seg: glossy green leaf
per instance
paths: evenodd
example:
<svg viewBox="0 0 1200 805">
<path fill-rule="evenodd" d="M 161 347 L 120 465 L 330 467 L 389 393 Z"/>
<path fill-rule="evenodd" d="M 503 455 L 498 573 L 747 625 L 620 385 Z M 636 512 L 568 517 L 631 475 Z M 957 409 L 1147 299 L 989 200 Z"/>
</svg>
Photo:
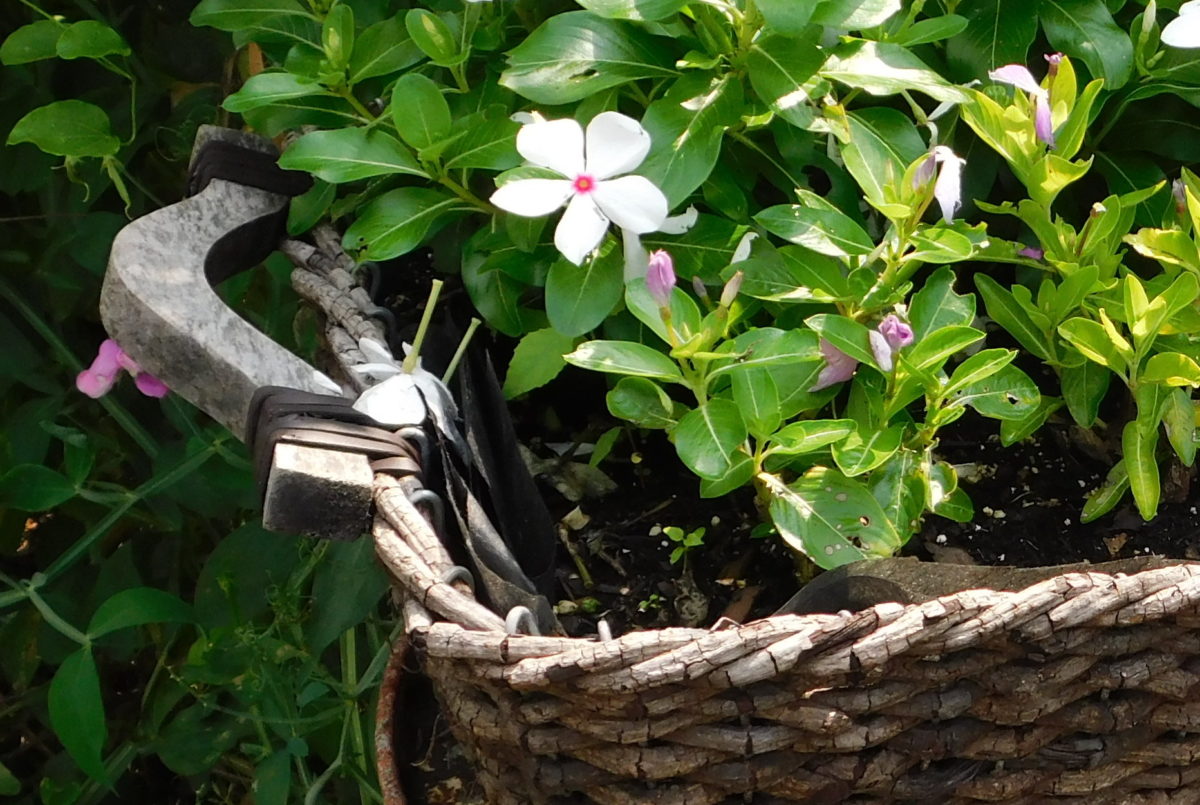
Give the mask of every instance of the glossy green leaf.
<svg viewBox="0 0 1200 805">
<path fill-rule="evenodd" d="M 673 92 L 648 106 L 642 123 L 651 138 L 651 151 L 637 172 L 656 184 L 667 197 L 669 206 L 674 207 L 682 202 L 708 178 L 719 156 L 724 132 L 727 128 L 739 122 L 743 107 L 742 84 L 731 75 L 710 83 L 704 81 L 682 96 Z"/>
<path fill-rule="evenodd" d="M 1200 253 L 1192 239 L 1181 230 L 1144 228 L 1133 234 L 1126 235 L 1123 240 L 1133 246 L 1138 253 L 1166 264 L 1175 265 L 1194 271 L 1200 270 Z"/>
<path fill-rule="evenodd" d="M 502 113 L 492 116 L 485 113 L 476 113 L 458 123 L 467 129 L 465 134 L 455 140 L 444 155 L 444 165 L 447 170 L 470 168 L 482 168 L 492 170 L 506 170 L 521 164 L 521 156 L 516 152 L 515 141 L 520 125 Z"/>
<path fill-rule="evenodd" d="M 690 411 L 681 418 L 670 434 L 680 458 L 689 469 L 702 478 L 717 479 L 724 477 L 733 466 L 734 451 L 745 441 L 748 435 L 747 426 L 738 405 L 730 400 L 716 398 Z"/>
<path fill-rule="evenodd" d="M 106 781 L 107 776 L 102 757 L 107 731 L 97 667 L 90 647 L 86 646 L 73 651 L 59 666 L 49 686 L 47 702 L 51 726 L 72 759 L 84 772 L 97 781 Z"/>
<path fill-rule="evenodd" d="M 793 125 L 804 128 L 816 117 L 811 103 L 815 92 L 824 82 L 817 80 L 816 74 L 824 59 L 823 54 L 814 41 L 787 36 L 769 34 L 757 38 L 751 46 L 747 58 L 747 73 L 755 93 L 779 116 Z M 789 8 L 799 8 L 807 4 L 783 0 Z"/>
<path fill-rule="evenodd" d="M 57 53 L 56 46 L 59 38 L 65 28 L 63 24 L 55 20 L 43 19 L 22 26 L 11 32 L 0 46 L 0 63 L 9 66 L 23 64 L 55 57 Z"/>
<path fill-rule="evenodd" d="M 944 327 L 953 326 L 968 326 L 975 320 L 975 296 L 956 293 L 953 286 L 956 279 L 954 272 L 947 266 L 933 272 L 920 290 L 913 295 L 909 307 L 909 322 L 914 332 L 914 340 L 917 345 L 930 334 Z M 976 274 L 977 283 L 981 275 Z"/>
<path fill-rule="evenodd" d="M 308 133 L 298 138 L 279 159 L 280 166 L 286 169 L 306 171 L 327 182 L 336 183 L 351 182 L 371 177 L 400 173 L 428 178 L 407 148 L 392 136 L 379 129 L 348 128 Z"/>
<path fill-rule="evenodd" d="M 76 485 L 63 475 L 48 467 L 34 464 L 22 464 L 11 468 L 0 477 L 0 506 L 30 512 L 50 510 L 74 497 L 77 493 Z"/>
<path fill-rule="evenodd" d="M 1104 0 L 1044 0 L 1038 5 L 1043 28 L 1052 47 L 1083 61 L 1094 76 L 1105 80 L 1105 89 L 1111 91 L 1123 87 L 1130 78 L 1133 65 L 1133 48 L 1129 36 L 1114 21 Z"/>
<path fill-rule="evenodd" d="M 846 317 L 834 314 L 817 314 L 806 319 L 805 323 L 821 337 L 852 358 L 875 368 L 879 368 L 870 346 L 869 329 L 863 325 Z"/>
<path fill-rule="evenodd" d="M 843 440 L 833 444 L 833 457 L 838 466 L 846 476 L 853 477 L 871 471 L 885 462 L 899 449 L 906 427 L 903 423 L 882 429 L 858 429 Z"/>
<path fill-rule="evenodd" d="M 1170 444 L 1183 464 L 1190 467 L 1194 464 L 1197 448 L 1197 432 L 1195 420 L 1195 407 L 1187 390 L 1178 387 L 1167 394 L 1163 405 L 1162 419 Z"/>
<path fill-rule="evenodd" d="M 960 325 L 947 325 L 934 331 L 921 340 L 914 343 L 903 355 L 906 363 L 918 370 L 940 367 L 948 358 L 985 337 L 983 332 L 972 327 Z"/>
<path fill-rule="evenodd" d="M 754 220 L 770 232 L 793 243 L 832 257 L 844 257 L 869 253 L 875 246 L 865 231 L 847 215 L 835 209 L 820 209 L 798 205 L 777 205 L 765 209 L 754 216 Z"/>
<path fill-rule="evenodd" d="M 892 209 L 885 188 L 896 187 L 905 173 L 907 166 L 927 150 L 915 126 L 908 116 L 896 110 L 883 107 L 876 107 L 848 112 L 846 117 L 850 138 L 842 147 L 842 157 L 848 170 L 863 190 L 871 204 L 888 215 Z M 901 218 L 910 214 L 902 204 L 898 212 Z"/>
<path fill-rule="evenodd" d="M 718 351 L 736 357 L 733 361 L 715 366 L 709 373 L 710 383 L 722 376 L 761 369 L 784 371 L 799 364 L 820 364 L 823 359 L 819 351 L 819 343 L 815 332 L 803 329 L 781 330 L 777 328 L 756 328 L 747 331 L 722 345 Z"/>
<path fill-rule="evenodd" d="M 408 11 L 405 16 L 405 27 L 414 44 L 434 63 L 443 66 L 458 65 L 468 55 L 459 49 L 459 43 L 447 24 L 437 15 L 431 11 L 421 8 L 415 8 Z"/>
<path fill-rule="evenodd" d="M 510 273 L 509 266 L 514 263 L 523 268 L 529 268 L 530 256 L 513 248 L 505 252 L 482 255 L 477 254 L 468 256 L 462 263 L 463 283 L 475 308 L 484 318 L 488 324 L 504 334 L 514 338 L 549 325 L 543 312 L 537 312 L 523 305 L 522 298 L 528 287 L 528 283 Z"/>
<path fill-rule="evenodd" d="M 675 71 L 669 66 L 673 58 L 668 49 L 627 23 L 599 18 L 586 10 L 553 15 L 508 54 L 508 66 L 501 76 L 501 85 L 536 103 L 553 105 L 569 103 L 594 95 L 602 90 L 642 78 L 671 76 Z"/>
<path fill-rule="evenodd" d="M 120 629 L 153 623 L 189 623 L 194 621 L 193 608 L 176 596 L 162 590 L 148 587 L 136 587 L 116 593 L 99 606 L 90 621 L 87 632 L 90 637 L 95 638 Z"/>
<path fill-rule="evenodd" d="M 1113 374 L 1105 365 L 1085 359 L 1081 364 L 1063 367 L 1060 378 L 1063 397 L 1073 418 L 1081 427 L 1092 427 L 1098 416 L 1100 405 L 1108 391 Z"/>
<path fill-rule="evenodd" d="M 747 484 L 754 477 L 755 469 L 755 461 L 743 451 L 734 451 L 730 468 L 725 475 L 718 479 L 700 478 L 700 497 L 708 499 L 723 496 Z"/>
<path fill-rule="evenodd" d="M 902 7 L 900 0 L 825 0 L 816 5 L 812 12 L 812 23 L 843 31 L 859 30 L 878 26 L 892 18 Z M 796 5 L 807 5 L 803 3 L 794 3 L 790 0 L 781 0 Z"/>
<path fill-rule="evenodd" d="M 967 523 L 974 519 L 974 510 L 972 502 L 963 489 L 957 488 L 947 496 L 932 510 L 936 514 L 956 522 Z"/>
<path fill-rule="evenodd" d="M 397 72 L 415 64 L 423 58 L 423 54 L 408 34 L 402 16 L 398 15 L 370 26 L 357 35 L 348 68 L 348 81 L 352 85 L 369 78 Z"/>
<path fill-rule="evenodd" d="M 1136 420 L 1126 423 L 1122 433 L 1122 452 L 1129 485 L 1142 518 L 1147 521 L 1153 518 L 1157 511 L 1160 495 L 1159 469 L 1155 453 L 1158 440 L 1157 421 L 1153 427 L 1145 427 L 1143 423 Z"/>
<path fill-rule="evenodd" d="M 459 199 L 429 188 L 419 187 L 406 187 L 390 191 L 378 197 L 362 208 L 356 221 L 347 229 L 343 238 L 343 246 L 349 250 L 361 251 L 362 258 L 370 260 L 386 260 L 411 251 L 421 245 L 429 234 L 449 222 L 452 216 L 471 209 Z"/>
<path fill-rule="evenodd" d="M 790 246 L 768 252 L 756 257 L 751 257 L 737 265 L 743 273 L 742 294 L 769 301 L 822 302 L 847 300 L 851 296 L 843 264 L 837 260 L 802 247 Z"/>
<path fill-rule="evenodd" d="M 207 26 L 226 31 L 237 31 L 253 27 L 280 16 L 289 16 L 312 20 L 312 14 L 306 10 L 298 0 L 202 0 L 191 13 L 190 21 L 193 26 Z"/>
<path fill-rule="evenodd" d="M 770 496 L 769 511 L 780 534 L 790 546 L 806 555 L 821 567 L 828 569 L 871 556 L 889 556 L 900 546 L 900 538 L 877 501 L 862 483 L 826 467 L 815 467 L 795 482 L 786 486 L 774 476 L 760 476 Z"/>
<path fill-rule="evenodd" d="M 49 154 L 67 157 L 105 157 L 115 155 L 120 147 L 120 140 L 112 134 L 109 118 L 103 110 L 92 104 L 76 100 L 63 100 L 33 109 L 14 125 L 7 138 L 7 144 L 29 142 Z"/>
<path fill-rule="evenodd" d="M 1177 352 L 1165 352 L 1151 356 L 1138 376 L 1139 382 L 1148 383 L 1158 383 L 1170 386 L 1200 386 L 1200 366 L 1191 358 Z"/>
<path fill-rule="evenodd" d="M 20 793 L 21 785 L 15 776 L 4 764 L 0 763 L 0 796 L 15 796 Z"/>
<path fill-rule="evenodd" d="M 542 386 L 554 379 L 566 364 L 563 356 L 574 349 L 574 338 L 562 335 L 551 327 L 529 333 L 523 336 L 515 349 L 504 380 L 503 392 L 507 399 L 512 399 L 531 390 Z"/>
<path fill-rule="evenodd" d="M 1007 64 L 1026 64 L 1028 51 L 1038 31 L 1038 0 L 975 0 L 959 5 L 955 12 L 966 18 L 966 28 L 946 44 L 947 62 L 959 80 L 986 79 L 988 71 Z"/>
<path fill-rule="evenodd" d="M 932 70 L 916 56 L 899 45 L 870 41 L 858 40 L 841 45 L 828 58 L 820 73 L 825 77 L 876 96 L 892 95 L 904 91 L 917 91 L 943 102 L 963 103 L 968 99 L 968 95 Z"/>
<path fill-rule="evenodd" d="M 397 80 L 394 86 L 389 113 L 402 140 L 413 148 L 424 149 L 448 137 L 451 132 L 451 115 L 449 107 L 437 84 L 427 77 L 416 73 L 410 73 Z"/>
<path fill-rule="evenodd" d="M 1052 354 L 1053 348 L 1045 332 L 1034 323 L 1028 314 L 1016 300 L 1010 290 L 1006 289 L 989 276 L 978 273 L 975 277 L 976 287 L 983 298 L 989 317 L 998 323 L 1024 347 L 1039 358 L 1047 361 Z"/>
<path fill-rule="evenodd" d="M 774 36 L 781 34 L 792 36 L 804 33 L 809 26 L 814 10 L 820 3 L 795 2 L 791 0 L 756 0 L 756 6 L 764 21 L 767 29 L 779 33 L 767 35 Z"/>
<path fill-rule="evenodd" d="M 872 494 L 905 542 L 919 528 L 921 517 L 925 507 L 925 484 L 921 456 L 912 450 L 901 448 L 871 475 L 871 490 Z"/>
<path fill-rule="evenodd" d="M 620 379 L 615 387 L 607 393 L 606 400 L 608 409 L 612 415 L 631 422 L 643 428 L 662 429 L 673 427 L 676 423 L 673 403 L 666 393 L 654 382 L 644 377 L 625 377 Z"/>
<path fill-rule="evenodd" d="M 1126 354 L 1130 349 L 1127 343 L 1123 345 L 1112 340 L 1111 335 L 1101 323 L 1080 317 L 1075 317 L 1059 325 L 1058 332 L 1087 358 L 1103 365 L 1121 375 L 1128 369 Z"/>
<path fill-rule="evenodd" d="M 1003 365 L 993 373 L 957 389 L 953 394 L 954 404 L 970 406 L 982 415 L 997 419 L 1023 419 L 1040 403 L 1040 394 L 1036 384 L 1022 371 L 1013 365 Z M 994 363 L 989 359 L 987 366 L 976 366 L 971 374 L 977 377 L 993 367 Z M 1004 350 L 984 350 L 971 358 L 990 352 L 1004 352 Z M 953 385 L 958 374 L 957 370 L 950 380 Z M 959 368 L 967 365 L 969 358 Z"/>
<path fill-rule="evenodd" d="M 768 370 L 759 369 L 736 372 L 731 376 L 733 397 L 750 432 L 758 438 L 764 438 L 772 433 L 779 427 L 781 420 L 779 409 L 779 395 L 777 386 Z"/>
<path fill-rule="evenodd" d="M 1065 404 L 1061 398 L 1043 395 L 1037 406 L 1031 409 L 1024 417 L 1017 419 L 1001 419 L 1000 432 L 1001 445 L 1007 447 L 1027 438 L 1042 427 L 1050 416 Z M 1089 363 L 1085 365 L 1096 366 Z"/>
<path fill-rule="evenodd" d="M 968 22 L 966 18 L 955 14 L 947 14 L 917 21 L 892 40 L 896 44 L 907 47 L 941 41 L 952 37 L 967 29 Z"/>
<path fill-rule="evenodd" d="M 913 234 L 910 241 L 915 248 L 906 257 L 911 260 L 916 260 L 924 263 L 939 264 L 957 263 L 971 259 L 976 250 L 976 242 L 967 234 L 951 226 L 938 224 L 924 227 Z"/>
<path fill-rule="evenodd" d="M 1107 474 L 1104 484 L 1089 494 L 1081 513 L 1080 522 L 1089 523 L 1112 510 L 1121 499 L 1130 486 L 1130 480 L 1125 465 L 1125 461 L 1121 460 L 1116 463 Z"/>
<path fill-rule="evenodd" d="M 639 278 L 626 283 L 624 293 L 626 308 L 641 322 L 653 332 L 666 344 L 672 341 L 660 307 L 647 289 L 645 280 Z M 698 306 L 691 296 L 681 288 L 672 289 L 670 312 L 671 325 L 677 336 L 676 343 L 685 342 L 700 330 L 702 317 Z"/>
<path fill-rule="evenodd" d="M 377 611 L 380 601 L 389 589 L 388 577 L 375 556 L 374 548 L 367 539 L 331 544 L 314 574 L 311 596 L 311 613 L 303 627 L 309 649 L 316 657 L 349 629 L 353 629 Z M 346 583 L 353 578 L 353 584 Z"/>
<path fill-rule="evenodd" d="M 840 441 L 857 431 L 857 425 L 853 419 L 836 419 L 834 420 L 806 420 L 790 423 L 771 436 L 771 452 L 786 455 L 798 455 L 816 451 Z"/>
<path fill-rule="evenodd" d="M 629 342 L 597 340 L 583 343 L 564 358 L 568 363 L 588 369 L 610 373 L 639 376 L 682 383 L 682 376 L 677 364 L 668 356 L 645 345 Z"/>
<path fill-rule="evenodd" d="M 105 23 L 95 20 L 85 20 L 68 25 L 57 40 L 56 51 L 59 57 L 68 60 L 82 58 L 98 59 L 112 55 L 128 56 L 131 52 L 129 46 L 117 32 Z"/>
<path fill-rule="evenodd" d="M 250 77 L 237 92 L 227 96 L 222 105 L 229 112 L 239 113 L 284 101 L 309 96 L 328 96 L 332 94 L 321 85 L 288 72 L 264 72 Z"/>
<path fill-rule="evenodd" d="M 545 307 L 552 326 L 561 333 L 568 336 L 582 335 L 600 325 L 608 316 L 621 299 L 624 291 L 622 254 L 620 250 L 613 248 L 597 257 L 586 261 L 580 267 L 563 258 L 551 265 L 545 288 Z"/>
<path fill-rule="evenodd" d="M 260 762 L 255 769 L 253 790 L 255 805 L 288 805 L 291 785 L 292 767 L 292 758 L 287 749 L 279 749 Z"/>
<path fill-rule="evenodd" d="M 687 0 L 579 0 L 579 5 L 600 17 L 611 19 L 620 19 L 641 22 L 662 20 L 675 14 L 686 4 Z"/>
<path fill-rule="evenodd" d="M 288 208 L 287 234 L 294 237 L 309 231 L 326 215 L 335 199 L 337 191 L 336 186 L 317 178 L 309 190 L 299 196 L 293 198 Z"/>
</svg>

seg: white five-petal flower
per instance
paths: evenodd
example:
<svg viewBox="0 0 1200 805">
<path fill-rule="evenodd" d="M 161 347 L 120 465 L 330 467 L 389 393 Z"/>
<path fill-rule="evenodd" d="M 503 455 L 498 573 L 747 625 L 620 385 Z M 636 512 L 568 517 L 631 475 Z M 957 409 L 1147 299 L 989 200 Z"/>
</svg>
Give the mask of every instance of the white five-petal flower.
<svg viewBox="0 0 1200 805">
<path fill-rule="evenodd" d="M 661 190 L 644 176 L 626 175 L 641 164 L 650 149 L 650 136 L 638 122 L 618 112 L 604 112 L 591 119 L 586 133 L 576 120 L 566 119 L 528 123 L 519 130 L 515 144 L 519 153 L 532 164 L 548 168 L 566 178 L 560 179 L 539 178 L 519 179 L 505 183 L 490 197 L 493 204 L 504 210 L 527 218 L 547 215 L 564 205 L 568 205 L 555 231 L 555 245 L 567 259 L 578 265 L 600 244 L 610 222 L 637 235 L 658 230 L 667 218 L 668 202 Z"/>
</svg>

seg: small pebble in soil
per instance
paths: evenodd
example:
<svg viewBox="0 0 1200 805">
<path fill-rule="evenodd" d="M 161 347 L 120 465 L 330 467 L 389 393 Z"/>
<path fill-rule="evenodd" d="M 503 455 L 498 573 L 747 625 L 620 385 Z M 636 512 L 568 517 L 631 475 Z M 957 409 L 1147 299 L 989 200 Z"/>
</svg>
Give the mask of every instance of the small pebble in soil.
<svg viewBox="0 0 1200 805">
<path fill-rule="evenodd" d="M 714 527 L 718 526 L 721 521 L 719 516 L 715 515 L 710 519 L 710 524 Z"/>
<path fill-rule="evenodd" d="M 941 533 L 936 536 L 935 540 L 937 544 L 942 545 L 947 542 L 947 536 L 943 533 Z"/>
<path fill-rule="evenodd" d="M 662 529 L 661 525 L 656 524 L 649 529 L 648 535 L 652 537 L 657 536 L 662 533 Z"/>
</svg>

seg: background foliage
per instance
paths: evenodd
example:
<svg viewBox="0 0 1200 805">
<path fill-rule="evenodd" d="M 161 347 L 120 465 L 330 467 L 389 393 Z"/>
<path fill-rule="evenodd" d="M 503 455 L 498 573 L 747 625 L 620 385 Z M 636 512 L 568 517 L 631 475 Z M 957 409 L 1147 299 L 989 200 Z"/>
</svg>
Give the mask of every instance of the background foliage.
<svg viewBox="0 0 1200 805">
<path fill-rule="evenodd" d="M 652 308 L 626 301 L 619 249 L 610 243 L 585 269 L 564 265 L 550 246 L 543 220 L 494 215 L 486 201 L 502 171 L 527 171 L 513 147 L 515 110 L 586 120 L 606 108 L 638 116 L 656 141 L 644 169 L 678 210 L 690 201 L 700 210 L 697 226 L 683 235 L 647 235 L 643 244 L 670 249 L 685 280 L 697 275 L 716 291 L 741 236 L 752 229 L 790 245 L 758 252 L 746 268 L 745 308 L 782 326 L 852 344 L 871 317 L 901 299 L 920 337 L 957 327 L 918 373 L 976 340 L 972 326 L 1003 346 L 949 367 L 962 392 L 980 367 L 1002 371 L 1016 349 L 1023 377 L 1037 378 L 1041 400 L 1021 419 L 1007 418 L 1004 439 L 1015 441 L 1054 416 L 1104 430 L 1118 457 L 1109 485 L 1097 491 L 1093 517 L 1130 488 L 1147 517 L 1157 506 L 1158 462 L 1194 458 L 1191 388 L 1200 383 L 1193 308 L 1199 190 L 1191 176 L 1178 197 L 1168 187 L 1183 166 L 1200 160 L 1200 51 L 1160 48 L 1158 19 L 1171 20 L 1179 4 L 1135 0 L 759 0 L 735 5 L 742 16 L 719 14 L 720 4 L 684 0 L 496 0 L 494 3 L 262 0 L 253 12 L 234 0 L 9 3 L 0 9 L 0 795 L 16 802 L 239 801 L 253 788 L 256 802 L 377 801 L 366 734 L 372 692 L 394 624 L 375 613 L 385 586 L 366 544 L 320 545 L 263 533 L 243 447 L 175 397 L 161 403 L 138 396 L 129 384 L 93 402 L 73 390 L 102 337 L 95 307 L 110 238 L 129 219 L 177 199 L 196 125 L 246 123 L 270 135 L 313 125 L 285 159 L 322 180 L 293 210 L 296 233 L 326 213 L 347 229 L 347 247 L 379 261 L 432 245 L 438 268 L 458 273 L 480 312 L 498 333 L 522 338 L 513 394 L 549 381 L 585 335 L 657 348 Z M 860 416 L 833 437 L 802 423 L 774 443 L 808 464 L 769 467 L 802 473 L 822 448 L 840 470 L 791 480 L 774 495 L 783 532 L 823 488 L 847 496 L 895 491 L 895 521 L 953 498 L 955 481 L 945 470 L 926 465 L 914 490 L 903 483 L 926 455 L 868 443 L 830 445 L 858 431 Z M 849 267 L 900 229 L 897 243 L 923 256 L 874 309 L 826 308 L 777 297 L 769 281 L 782 270 L 792 289 L 802 284 L 794 272 L 832 265 L 821 281 L 850 281 Z M 887 194 L 924 157 L 934 131 L 965 160 L 963 216 L 968 222 L 940 228 L 917 199 Z M 1048 152 L 1032 139 L 1032 100 L 986 80 L 1003 63 L 1028 64 L 1040 78 L 1043 52 L 1067 55 L 1059 96 L 1059 144 Z M 221 291 L 278 342 L 297 348 L 287 263 L 231 280 Z M 684 420 L 648 378 L 633 376 L 609 408 L 639 424 L 675 426 Z M 713 492 L 746 437 L 679 453 Z M 374 168 L 329 160 L 340 148 L 374 156 Z M 939 101 L 960 106 L 926 126 Z M 1018 246 L 1039 246 L 1042 258 L 1021 257 Z M 588 54 L 569 52 L 586 31 Z M 765 438 L 783 421 L 759 422 Z"/>
</svg>

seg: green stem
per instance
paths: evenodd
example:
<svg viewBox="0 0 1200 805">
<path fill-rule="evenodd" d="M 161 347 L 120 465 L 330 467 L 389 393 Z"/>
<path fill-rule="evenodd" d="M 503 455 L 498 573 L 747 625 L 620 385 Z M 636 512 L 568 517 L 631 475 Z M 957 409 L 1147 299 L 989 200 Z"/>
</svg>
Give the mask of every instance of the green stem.
<svg viewBox="0 0 1200 805">
<path fill-rule="evenodd" d="M 0 279 L 0 294 L 12 305 L 31 327 L 41 336 L 72 372 L 77 373 L 83 369 L 83 365 L 60 337 L 41 317 L 33 308 L 29 306 L 5 280 Z M 158 445 L 152 436 L 138 424 L 135 418 L 112 397 L 105 396 L 97 400 L 112 418 L 139 446 L 151 459 L 158 455 Z"/>
<path fill-rule="evenodd" d="M 377 117 L 366 108 L 348 88 L 342 87 L 337 90 L 338 95 L 348 102 L 357 114 L 371 124 L 376 123 Z"/>
<path fill-rule="evenodd" d="M 460 342 L 442 377 L 442 383 L 448 383 L 453 375 L 475 332 L 481 323 L 480 319 L 472 316 L 467 330 Z"/>
<path fill-rule="evenodd" d="M 464 186 L 455 181 L 447 175 L 437 176 L 437 181 L 452 192 L 461 199 L 482 212 L 491 215 L 501 212 L 493 205 L 481 199 Z"/>
<path fill-rule="evenodd" d="M 91 641 L 88 636 L 70 624 L 58 614 L 54 610 L 38 593 L 30 582 L 18 583 L 5 574 L 0 573 L 0 580 L 22 594 L 29 600 L 42 616 L 43 620 L 50 626 L 63 635 L 82 646 L 89 646 Z"/>
<path fill-rule="evenodd" d="M 443 285 L 441 280 L 433 279 L 431 289 L 420 322 L 409 353 L 405 358 L 402 365 L 403 371 L 410 374 L 416 369 L 419 359 L 419 352 L 424 339 Z"/>
<path fill-rule="evenodd" d="M 30 582 L 33 588 L 44 587 L 67 571 L 117 522 L 138 502 L 159 492 L 191 474 L 217 452 L 215 446 L 211 444 L 183 459 L 170 470 L 149 480 L 131 493 L 126 501 L 115 507 L 89 531 L 49 566 L 36 582 Z M 0 595 L 0 610 L 29 598 L 27 590 L 23 588 Z"/>
</svg>

